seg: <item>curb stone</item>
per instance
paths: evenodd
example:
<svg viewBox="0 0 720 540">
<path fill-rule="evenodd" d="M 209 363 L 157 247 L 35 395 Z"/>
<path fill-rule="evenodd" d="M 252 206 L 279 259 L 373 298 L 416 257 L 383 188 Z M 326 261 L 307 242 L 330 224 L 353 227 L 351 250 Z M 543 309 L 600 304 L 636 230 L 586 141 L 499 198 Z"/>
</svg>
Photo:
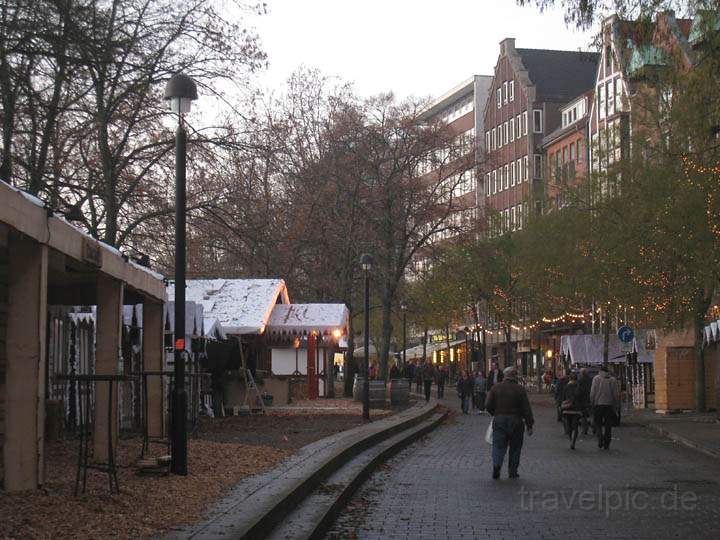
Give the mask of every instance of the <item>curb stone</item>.
<svg viewBox="0 0 720 540">
<path fill-rule="evenodd" d="M 358 454 L 392 436 L 425 420 L 434 414 L 437 404 L 436 400 L 432 399 L 429 403 L 414 406 L 398 414 L 327 437 L 304 447 L 286 461 L 267 473 L 246 479 L 233 489 L 230 496 L 220 501 L 219 508 L 210 519 L 194 526 L 169 533 L 163 538 L 204 539 L 248 539 L 263 538 L 309 494 L 319 486 L 324 480 Z"/>
</svg>

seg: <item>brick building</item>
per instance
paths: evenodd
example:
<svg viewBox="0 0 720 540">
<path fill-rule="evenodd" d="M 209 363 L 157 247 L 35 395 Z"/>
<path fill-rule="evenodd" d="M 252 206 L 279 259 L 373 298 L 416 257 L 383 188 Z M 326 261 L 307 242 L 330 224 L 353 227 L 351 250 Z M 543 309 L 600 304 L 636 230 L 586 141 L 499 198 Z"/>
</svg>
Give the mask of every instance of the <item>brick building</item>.
<svg viewBox="0 0 720 540">
<path fill-rule="evenodd" d="M 563 107 L 572 99 L 591 89 L 595 80 L 598 55 L 594 53 L 515 48 L 515 39 L 507 38 L 500 43 L 500 53 L 495 68 L 491 94 L 484 112 L 484 139 L 486 150 L 481 168 L 484 195 L 483 200 L 484 216 L 488 221 L 488 234 L 493 235 L 522 228 L 525 224 L 531 208 L 535 211 L 541 211 L 540 204 L 545 191 L 542 141 L 544 136 L 560 126 Z"/>
</svg>

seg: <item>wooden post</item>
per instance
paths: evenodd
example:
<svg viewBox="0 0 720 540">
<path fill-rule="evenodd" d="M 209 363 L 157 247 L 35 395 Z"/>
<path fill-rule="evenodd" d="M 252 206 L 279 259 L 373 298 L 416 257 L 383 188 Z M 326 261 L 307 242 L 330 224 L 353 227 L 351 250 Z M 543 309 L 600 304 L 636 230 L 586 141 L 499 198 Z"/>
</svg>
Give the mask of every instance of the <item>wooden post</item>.
<svg viewBox="0 0 720 540">
<path fill-rule="evenodd" d="M 100 375 L 109 374 L 117 374 L 120 353 L 123 298 L 123 286 L 121 282 L 99 273 L 97 283 L 97 315 L 96 338 L 96 374 Z M 112 429 L 113 446 L 116 446 L 118 437 L 117 398 L 117 387 L 113 388 L 110 426 L 108 426 L 108 400 L 109 382 L 96 382 L 94 441 L 94 456 L 96 460 L 108 461 L 108 429 Z"/>
<path fill-rule="evenodd" d="M 163 305 L 146 297 L 143 304 L 143 371 L 161 371 L 163 367 L 164 343 L 163 314 Z M 147 419 L 148 437 L 162 437 L 164 433 L 163 413 L 162 376 L 153 376 L 147 376 Z"/>
<path fill-rule="evenodd" d="M 34 489 L 44 482 L 44 438 L 45 406 L 47 291 L 48 247 L 10 233 L 9 240 L 8 320 L 7 327 L 6 415 L 5 439 L 3 451 L 4 469 L 4 487 L 6 491 Z"/>
</svg>

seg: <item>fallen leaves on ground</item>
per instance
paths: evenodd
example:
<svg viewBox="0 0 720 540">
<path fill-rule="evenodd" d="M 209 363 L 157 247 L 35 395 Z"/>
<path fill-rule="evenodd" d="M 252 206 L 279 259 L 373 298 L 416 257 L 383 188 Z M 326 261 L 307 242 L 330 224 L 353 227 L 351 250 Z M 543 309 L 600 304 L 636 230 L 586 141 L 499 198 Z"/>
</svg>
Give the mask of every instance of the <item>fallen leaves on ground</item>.
<svg viewBox="0 0 720 540">
<path fill-rule="evenodd" d="M 201 520 L 210 503 L 246 476 L 269 469 L 289 455 L 291 451 L 278 448 L 197 440 L 188 440 L 188 476 L 138 476 L 131 465 L 140 454 L 141 438 L 120 440 L 118 460 L 122 466 L 118 469 L 120 495 L 110 495 L 107 473 L 89 470 L 86 493 L 73 496 L 79 441 L 71 440 L 50 443 L 47 447 L 47 474 L 45 486 L 40 490 L 12 494 L 0 492 L 0 538 L 45 539 L 69 538 L 80 539 L 144 537 L 166 531 L 175 526 Z"/>
</svg>

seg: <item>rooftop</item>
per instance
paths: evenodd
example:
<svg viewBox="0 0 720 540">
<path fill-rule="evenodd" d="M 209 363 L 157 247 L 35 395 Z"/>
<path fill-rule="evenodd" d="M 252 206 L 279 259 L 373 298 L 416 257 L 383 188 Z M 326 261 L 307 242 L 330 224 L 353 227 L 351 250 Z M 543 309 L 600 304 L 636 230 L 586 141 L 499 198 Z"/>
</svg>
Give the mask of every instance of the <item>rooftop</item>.
<svg viewBox="0 0 720 540">
<path fill-rule="evenodd" d="M 530 79 L 537 88 L 537 97 L 542 100 L 559 101 L 567 101 L 581 94 L 594 86 L 600 54 L 596 53 L 579 51 L 563 51 L 540 49 L 527 49 L 517 48 L 517 52 L 521 57 L 523 63 L 528 72 Z"/>
</svg>

